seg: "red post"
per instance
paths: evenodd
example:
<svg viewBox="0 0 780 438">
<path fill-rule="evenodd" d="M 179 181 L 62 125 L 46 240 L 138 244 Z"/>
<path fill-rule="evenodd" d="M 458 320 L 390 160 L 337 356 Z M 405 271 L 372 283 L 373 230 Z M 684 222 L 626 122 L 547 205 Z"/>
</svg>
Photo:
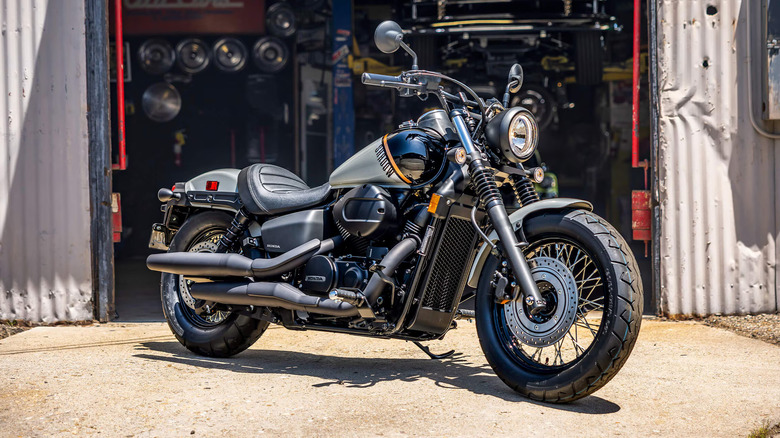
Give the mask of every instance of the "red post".
<svg viewBox="0 0 780 438">
<path fill-rule="evenodd" d="M 640 60 L 640 10 L 641 0 L 634 0 L 633 46 L 633 85 L 632 89 L 633 93 L 632 106 L 632 167 L 639 167 L 639 114 Z"/>
<path fill-rule="evenodd" d="M 115 24 L 116 70 L 117 76 L 116 80 L 117 86 L 117 114 L 118 142 L 119 160 L 118 164 L 111 165 L 113 170 L 126 170 L 125 118 L 124 91 L 124 71 L 123 60 L 124 62 L 123 45 L 122 12 L 122 0 L 114 0 L 114 5 L 115 13 L 114 18 Z"/>
</svg>

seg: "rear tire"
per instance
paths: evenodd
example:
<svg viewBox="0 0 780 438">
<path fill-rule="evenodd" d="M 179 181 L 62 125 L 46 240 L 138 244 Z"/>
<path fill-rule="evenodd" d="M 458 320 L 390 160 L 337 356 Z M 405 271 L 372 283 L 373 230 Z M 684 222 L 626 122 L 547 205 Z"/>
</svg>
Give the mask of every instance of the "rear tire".
<svg viewBox="0 0 780 438">
<path fill-rule="evenodd" d="M 575 64 L 577 83 L 583 85 L 596 85 L 602 83 L 604 53 L 601 44 L 601 37 L 600 32 L 590 31 L 575 33 L 576 66 Z"/>
<path fill-rule="evenodd" d="M 244 351 L 260 337 L 268 327 L 268 322 L 233 313 L 211 314 L 205 319 L 198 315 L 196 311 L 185 303 L 182 293 L 182 280 L 178 274 L 163 273 L 161 280 L 161 295 L 163 312 L 170 328 L 177 340 L 189 350 L 200 355 L 212 357 L 229 357 Z M 209 211 L 190 216 L 176 234 L 170 246 L 169 252 L 191 251 L 198 244 L 208 244 L 210 239 L 218 239 L 219 233 L 224 234 L 231 222 L 231 216 L 223 212 Z"/>
<path fill-rule="evenodd" d="M 551 267 L 545 279 L 536 282 L 552 293 L 548 302 L 555 301 L 555 306 L 569 306 L 569 302 L 575 303 L 573 324 L 558 322 L 548 332 L 536 331 L 556 321 L 567 321 L 567 312 L 550 311 L 546 320 L 530 321 L 530 327 L 524 325 L 531 317 L 513 310 L 516 303 L 498 304 L 494 297 L 494 290 L 490 283 L 496 270 L 500 268 L 498 259 L 492 256 L 487 260 L 480 277 L 475 305 L 477 329 L 481 346 L 491 367 L 508 386 L 531 399 L 559 403 L 570 402 L 591 394 L 606 384 L 626 362 L 635 343 L 640 329 L 643 302 L 641 281 L 635 258 L 622 237 L 610 224 L 591 212 L 576 210 L 546 214 L 526 220 L 524 228 L 529 244 L 525 251 L 528 259 L 538 266 L 544 263 Z M 575 284 L 562 294 L 555 288 L 547 287 L 556 282 L 554 269 L 573 272 L 572 283 L 559 282 L 564 285 Z M 551 348 L 558 348 L 551 360 L 548 352 L 545 362 L 542 355 Z M 596 274 L 580 274 L 586 267 Z M 551 344 L 539 347 L 551 339 L 560 339 Z M 566 244 L 574 249 L 562 251 Z M 575 299 L 567 300 L 569 292 Z M 596 280 L 584 280 L 586 275 Z M 580 259 L 583 253 L 589 258 Z M 561 269 L 565 265 L 572 269 Z"/>
</svg>

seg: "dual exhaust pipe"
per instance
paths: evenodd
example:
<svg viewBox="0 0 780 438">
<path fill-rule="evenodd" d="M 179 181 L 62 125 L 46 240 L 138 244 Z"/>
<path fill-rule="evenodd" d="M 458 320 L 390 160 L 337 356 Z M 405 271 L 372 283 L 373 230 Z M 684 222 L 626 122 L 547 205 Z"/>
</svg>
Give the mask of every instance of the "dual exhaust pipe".
<svg viewBox="0 0 780 438">
<path fill-rule="evenodd" d="M 314 239 L 276 257 L 267 259 L 252 259 L 238 254 L 179 252 L 150 255 L 147 259 L 147 266 L 150 270 L 212 280 L 213 282 L 194 283 L 190 287 L 190 293 L 194 298 L 229 305 L 241 305 L 278 308 L 339 317 L 366 316 L 366 312 L 358 307 L 370 306 L 381 293 L 386 284 L 377 273 L 373 274 L 363 292 L 365 299 L 362 306 L 343 301 L 307 295 L 289 283 L 281 282 L 228 281 L 237 277 L 258 279 L 278 276 L 302 266 L 315 255 L 328 253 L 343 241 L 339 236 L 324 240 Z M 389 276 L 394 274 L 400 263 L 416 251 L 419 246 L 419 238 L 407 237 L 390 250 L 382 260 L 383 265 L 382 274 Z"/>
</svg>

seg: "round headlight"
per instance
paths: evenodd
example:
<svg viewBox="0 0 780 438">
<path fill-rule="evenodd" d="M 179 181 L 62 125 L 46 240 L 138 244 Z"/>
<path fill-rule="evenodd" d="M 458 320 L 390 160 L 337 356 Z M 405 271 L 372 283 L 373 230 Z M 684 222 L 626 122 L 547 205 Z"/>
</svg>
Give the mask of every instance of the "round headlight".
<svg viewBox="0 0 780 438">
<path fill-rule="evenodd" d="M 532 157 L 538 144 L 539 127 L 532 113 L 523 107 L 514 107 L 502 112 L 489 121 L 485 129 L 485 133 L 488 145 L 498 154 L 510 162 L 517 163 L 525 161 Z"/>
<path fill-rule="evenodd" d="M 538 139 L 538 127 L 536 121 L 530 113 L 520 112 L 513 117 L 508 132 L 508 143 L 513 154 L 521 161 L 525 161 L 530 158 L 533 154 L 537 145 Z"/>
</svg>

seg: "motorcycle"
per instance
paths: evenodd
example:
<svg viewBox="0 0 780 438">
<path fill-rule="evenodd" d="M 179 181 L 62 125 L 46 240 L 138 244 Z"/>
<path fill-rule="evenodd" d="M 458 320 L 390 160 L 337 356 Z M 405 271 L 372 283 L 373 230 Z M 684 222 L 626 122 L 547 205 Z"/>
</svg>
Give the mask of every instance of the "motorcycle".
<svg viewBox="0 0 780 438">
<path fill-rule="evenodd" d="M 642 284 L 634 256 L 621 235 L 583 200 L 564 198 L 540 199 L 533 186 L 545 179 L 542 168 L 525 168 L 522 163 L 533 156 L 538 142 L 538 126 L 531 112 L 521 107 L 509 108 L 509 96 L 522 88 L 523 75 L 521 65 L 511 67 L 503 100 L 481 98 L 464 83 L 440 73 L 418 69 L 416 52 L 403 41 L 403 29 L 389 20 L 378 26 L 373 39 L 380 50 L 390 54 L 402 48 L 413 57 L 413 68 L 397 76 L 363 73 L 362 84 L 394 89 L 403 97 L 436 98 L 441 106 L 379 138 L 338 167 L 323 186 L 311 188 L 289 170 L 261 162 L 242 169 L 216 169 L 157 192 L 163 204 L 164 222 L 153 226 L 150 247 L 168 251 L 148 256 L 147 268 L 162 272 L 161 295 L 164 313 L 171 330 L 182 345 L 201 356 L 228 357 L 249 348 L 272 323 L 296 330 L 315 330 L 411 341 L 436 360 L 454 353 L 436 355 L 420 342 L 442 339 L 462 319 L 475 319 L 480 346 L 495 373 L 511 388 L 532 399 L 565 403 L 587 396 L 606 384 L 624 365 L 636 341 L 642 316 Z M 501 197 L 510 192 L 521 207 L 508 215 Z M 468 299 L 474 299 L 474 311 L 459 308 Z"/>
</svg>

